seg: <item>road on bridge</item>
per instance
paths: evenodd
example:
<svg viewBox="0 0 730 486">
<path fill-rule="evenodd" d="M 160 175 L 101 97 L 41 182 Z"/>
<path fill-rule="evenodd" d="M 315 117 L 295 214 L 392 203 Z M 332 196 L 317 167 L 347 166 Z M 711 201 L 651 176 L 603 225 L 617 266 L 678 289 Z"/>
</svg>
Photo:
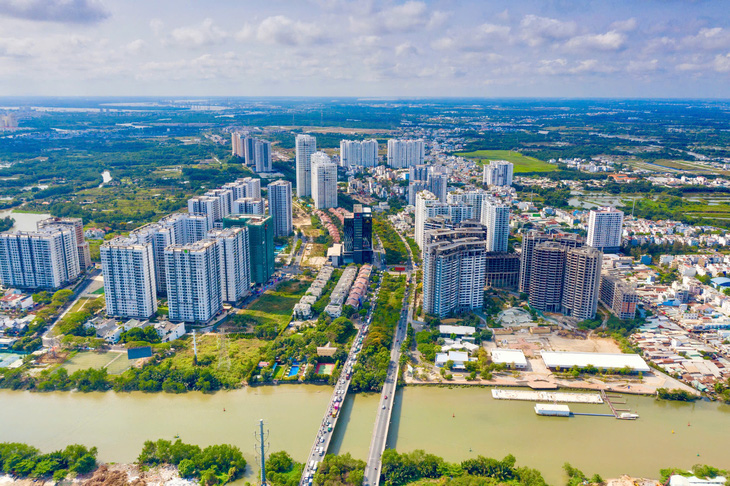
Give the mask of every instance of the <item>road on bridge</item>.
<svg viewBox="0 0 730 486">
<path fill-rule="evenodd" d="M 400 317 L 396 329 L 390 357 L 389 365 L 378 408 L 365 471 L 363 484 L 369 486 L 378 486 L 381 472 L 381 456 L 385 449 L 394 402 L 399 372 L 399 363 L 401 352 L 401 346 L 407 336 L 407 329 L 410 317 L 410 310 L 409 302 L 414 296 L 410 290 L 411 286 L 407 285 Z M 407 279 L 410 280 L 410 272 Z"/>
<path fill-rule="evenodd" d="M 305 463 L 300 485 L 305 486 L 311 485 L 319 462 L 327 451 L 337 423 L 340 409 L 348 392 L 352 374 L 352 370 L 362 346 L 363 341 L 366 336 L 380 289 L 378 288 L 372 295 L 371 299 L 373 303 L 368 314 L 362 321 L 363 323 L 356 336 L 340 375 L 322 421 L 316 435 L 314 443 Z"/>
</svg>

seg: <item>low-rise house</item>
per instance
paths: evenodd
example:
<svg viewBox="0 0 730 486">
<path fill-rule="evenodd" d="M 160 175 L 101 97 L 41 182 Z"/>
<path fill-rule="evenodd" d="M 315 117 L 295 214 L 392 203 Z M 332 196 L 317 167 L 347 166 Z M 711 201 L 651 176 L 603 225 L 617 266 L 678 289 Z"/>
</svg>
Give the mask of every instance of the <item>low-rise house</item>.
<svg viewBox="0 0 730 486">
<path fill-rule="evenodd" d="M 444 367 L 450 360 L 453 364 L 452 369 L 461 370 L 465 370 L 465 363 L 469 361 L 468 353 L 464 352 L 456 351 L 450 351 L 447 353 L 437 353 L 435 360 L 435 365 L 438 367 Z"/>
<path fill-rule="evenodd" d="M 155 330 L 163 343 L 172 341 L 183 337 L 186 333 L 185 322 L 177 323 L 172 323 L 168 321 L 165 321 L 154 324 Z"/>
<path fill-rule="evenodd" d="M 17 311 L 26 310 L 34 306 L 34 302 L 32 296 L 19 293 L 9 293 L 1 298 L 0 299 L 0 309 Z"/>
</svg>

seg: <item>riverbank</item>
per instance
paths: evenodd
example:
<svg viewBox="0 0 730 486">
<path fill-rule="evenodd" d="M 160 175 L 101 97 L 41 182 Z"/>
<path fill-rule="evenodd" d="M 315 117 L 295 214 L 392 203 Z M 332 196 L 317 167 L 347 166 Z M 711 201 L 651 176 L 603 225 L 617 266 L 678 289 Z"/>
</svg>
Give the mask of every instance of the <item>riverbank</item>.
<svg viewBox="0 0 730 486">
<path fill-rule="evenodd" d="M 149 468 L 142 470 L 138 464 L 101 464 L 94 472 L 62 481 L 67 485 L 106 486 L 123 486 L 130 484 L 137 486 L 195 486 L 199 484 L 196 480 L 181 478 L 176 467 L 167 465 Z M 51 480 L 46 481 L 33 478 L 18 478 L 8 475 L 0 475 L 0 486 L 56 486 L 58 482 Z"/>
</svg>

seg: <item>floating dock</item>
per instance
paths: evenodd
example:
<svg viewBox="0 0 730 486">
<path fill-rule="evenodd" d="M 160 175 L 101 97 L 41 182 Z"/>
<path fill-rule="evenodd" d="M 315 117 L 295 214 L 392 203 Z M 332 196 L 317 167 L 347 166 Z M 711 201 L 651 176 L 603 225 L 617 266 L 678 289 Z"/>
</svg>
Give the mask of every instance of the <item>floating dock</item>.
<svg viewBox="0 0 730 486">
<path fill-rule="evenodd" d="M 547 404 L 543 404 L 537 403 L 534 407 L 536 414 L 546 416 L 552 416 L 567 417 L 571 416 L 571 411 L 567 405 Z"/>
<path fill-rule="evenodd" d="M 605 401 L 600 394 L 594 393 L 549 392 L 545 391 L 520 390 L 492 389 L 492 396 L 496 399 L 531 401 L 541 402 L 564 403 L 574 403 L 601 404 Z"/>
</svg>

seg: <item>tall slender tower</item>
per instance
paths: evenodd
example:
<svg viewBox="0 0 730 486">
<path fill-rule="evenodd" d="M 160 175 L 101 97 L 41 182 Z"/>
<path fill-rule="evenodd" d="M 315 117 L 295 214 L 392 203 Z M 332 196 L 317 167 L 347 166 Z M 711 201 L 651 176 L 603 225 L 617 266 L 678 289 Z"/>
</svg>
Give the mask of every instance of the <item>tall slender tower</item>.
<svg viewBox="0 0 730 486">
<path fill-rule="evenodd" d="M 316 146 L 316 138 L 309 135 L 301 134 L 296 136 L 295 144 L 296 156 L 296 189 L 298 197 L 302 197 L 311 196 L 311 155 L 317 151 Z"/>
<path fill-rule="evenodd" d="M 292 192 L 291 183 L 283 180 L 279 180 L 268 185 L 269 214 L 273 217 L 274 233 L 274 237 L 288 237 L 292 232 Z"/>
</svg>

